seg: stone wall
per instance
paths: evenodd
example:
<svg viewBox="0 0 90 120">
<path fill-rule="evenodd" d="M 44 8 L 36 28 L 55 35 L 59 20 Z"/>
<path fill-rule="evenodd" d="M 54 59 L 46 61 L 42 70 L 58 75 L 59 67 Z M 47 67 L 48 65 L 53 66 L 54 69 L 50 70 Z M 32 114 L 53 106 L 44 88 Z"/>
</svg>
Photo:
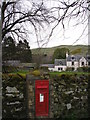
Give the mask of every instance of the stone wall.
<svg viewBox="0 0 90 120">
<path fill-rule="evenodd" d="M 88 75 L 62 75 L 60 76 L 56 76 L 52 78 L 49 78 L 49 118 L 87 118 L 88 116 L 88 110 L 87 112 L 88 106 Z M 27 75 L 27 92 L 28 100 L 27 104 L 28 108 L 28 118 L 35 118 L 35 80 L 40 80 L 40 76 L 39 78 L 31 76 L 32 75 Z"/>
<path fill-rule="evenodd" d="M 10 74 L 12 75 L 8 74 L 3 74 L 2 77 L 2 92 L 3 90 L 2 95 L 2 120 L 7 119 L 19 119 L 17 118 L 21 119 L 25 119 L 26 117 L 26 113 L 27 115 L 26 111 L 27 107 L 26 109 L 26 77 L 20 75 L 12 74 L 14 75 Z"/>
<path fill-rule="evenodd" d="M 79 76 L 75 75 L 76 76 L 72 75 L 61 75 L 63 76 L 52 78 L 54 79 L 50 79 L 50 109 L 51 117 L 56 118 L 87 118 L 88 116 L 88 75 L 83 75 Z"/>
<path fill-rule="evenodd" d="M 26 76 L 26 80 L 27 92 L 26 90 L 27 94 L 27 114 L 28 112 L 27 117 L 28 118 L 35 118 L 35 80 L 38 80 L 39 78 L 40 77 L 35 77 L 32 75 L 28 75 Z"/>
</svg>

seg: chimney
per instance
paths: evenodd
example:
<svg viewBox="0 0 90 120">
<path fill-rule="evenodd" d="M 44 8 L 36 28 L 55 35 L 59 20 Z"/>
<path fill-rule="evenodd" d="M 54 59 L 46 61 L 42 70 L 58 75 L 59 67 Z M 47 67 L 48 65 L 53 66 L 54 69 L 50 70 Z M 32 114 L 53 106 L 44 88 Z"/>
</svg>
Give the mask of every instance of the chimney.
<svg viewBox="0 0 90 120">
<path fill-rule="evenodd" d="M 66 52 L 66 59 L 68 56 L 68 52 Z"/>
</svg>

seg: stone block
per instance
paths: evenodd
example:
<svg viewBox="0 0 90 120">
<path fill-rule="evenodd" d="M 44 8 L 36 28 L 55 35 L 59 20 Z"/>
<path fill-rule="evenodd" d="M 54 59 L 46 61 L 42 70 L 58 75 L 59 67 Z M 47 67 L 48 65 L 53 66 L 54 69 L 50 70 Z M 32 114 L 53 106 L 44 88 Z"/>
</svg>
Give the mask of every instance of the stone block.
<svg viewBox="0 0 90 120">
<path fill-rule="evenodd" d="M 34 93 L 32 92 L 30 92 L 29 95 L 29 97 L 34 97 Z"/>
<path fill-rule="evenodd" d="M 32 105 L 32 101 L 30 99 L 29 102 L 29 106 Z"/>
<path fill-rule="evenodd" d="M 33 86 L 31 85 L 29 85 L 29 91 L 32 92 L 33 90 Z"/>
</svg>

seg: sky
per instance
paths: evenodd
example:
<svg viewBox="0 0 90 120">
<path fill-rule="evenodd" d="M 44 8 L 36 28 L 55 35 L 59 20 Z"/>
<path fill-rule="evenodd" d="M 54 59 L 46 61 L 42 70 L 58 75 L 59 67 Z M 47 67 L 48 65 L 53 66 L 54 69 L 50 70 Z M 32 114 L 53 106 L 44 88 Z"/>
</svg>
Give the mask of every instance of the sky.
<svg viewBox="0 0 90 120">
<path fill-rule="evenodd" d="M 52 36 L 47 44 L 41 47 L 52 47 L 62 45 L 82 45 L 80 44 L 84 45 L 88 45 L 88 26 L 86 29 L 84 33 L 83 34 L 83 29 L 87 26 L 83 25 L 81 25 L 74 27 L 69 27 L 65 29 L 67 30 L 63 30 L 61 29 L 60 31 L 61 26 L 58 26 L 55 30 Z M 30 40 L 30 47 L 31 49 L 39 47 L 38 46 L 38 45 L 36 41 L 36 38 L 31 35 L 29 36 L 32 38 L 34 38 Z"/>
<path fill-rule="evenodd" d="M 80 24 L 76 26 L 75 24 L 78 22 L 77 19 L 76 17 L 76 19 L 72 19 L 69 23 L 69 26 L 68 23 L 67 19 L 64 21 L 65 29 L 63 29 L 62 24 L 59 24 L 54 30 L 52 35 L 50 39 L 48 39 L 48 37 L 52 28 L 54 24 L 50 26 L 45 26 L 45 28 L 39 31 L 41 32 L 37 33 L 38 35 L 38 40 L 41 41 L 38 46 L 37 39 L 37 38 L 35 34 L 32 26 L 28 25 L 26 26 L 29 31 L 28 41 L 31 49 L 41 47 L 52 47 L 62 45 L 79 45 L 83 44 L 84 45 L 88 45 L 88 28 L 87 24 L 88 22 L 87 20 L 84 24 L 80 23 Z M 49 8 L 53 6 L 58 6 L 58 2 L 57 1 L 59 0 L 43 0 L 45 1 L 45 5 Z M 32 5 L 30 1 L 33 1 L 31 0 L 29 0 L 29 2 L 24 1 L 24 5 L 23 3 L 22 6 L 23 4 L 22 9 L 24 9 L 24 10 L 31 7 Z M 38 3 L 42 0 L 32 0 L 37 3 Z M 25 9 L 25 4 L 28 7 L 26 8 Z M 75 0 L 71 0 L 71 2 L 73 1 Z M 68 0 L 64 0 L 66 1 Z M 83 31 L 84 29 L 84 33 Z M 51 2 L 52 1 L 54 2 Z"/>
<path fill-rule="evenodd" d="M 41 41 L 40 46 L 38 46 L 37 41 L 37 39 L 35 35 L 34 34 L 30 34 L 30 39 L 29 44 L 30 42 L 30 47 L 31 49 L 41 47 L 52 47 L 62 45 L 88 45 L 88 21 L 87 21 L 83 24 L 84 23 L 80 23 L 80 24 L 76 26 L 74 25 L 78 22 L 77 19 L 72 19 L 69 24 L 69 26 L 67 21 L 66 19 L 64 23 L 65 25 L 65 29 L 63 29 L 61 24 L 58 25 L 55 29 L 52 36 L 51 37 L 47 43 L 48 36 L 52 27 L 48 26 L 43 30 L 38 33 L 39 34 L 40 34 L 38 38 L 40 41 L 40 39 L 42 40 L 43 38 L 44 42 L 42 42 Z M 52 2 L 49 0 L 47 1 L 49 1 L 48 3 L 48 7 L 51 6 L 56 6 L 58 5 L 57 2 Z M 46 44 L 43 43 L 47 42 L 46 43 Z M 46 3 L 47 5 L 47 2 Z"/>
<path fill-rule="evenodd" d="M 81 24 L 80 24 L 77 26 L 73 26 L 72 22 L 76 22 L 73 20 L 72 21 L 70 24 L 70 26 L 67 26 L 67 24 L 65 30 L 63 29 L 61 25 L 57 26 L 57 27 L 54 31 L 52 36 L 49 40 L 47 44 L 43 45 L 40 46 L 43 47 L 52 47 L 62 45 L 88 45 L 88 30 L 87 21 L 85 25 Z M 38 48 L 37 40 L 35 36 L 31 35 L 30 36 L 30 47 L 31 49 L 36 48 Z M 48 28 L 49 29 L 48 27 L 45 33 L 47 33 L 45 34 L 49 33 L 49 32 Z M 84 32 L 83 34 L 83 30 L 85 30 Z M 41 33 L 44 34 L 44 32 Z"/>
</svg>

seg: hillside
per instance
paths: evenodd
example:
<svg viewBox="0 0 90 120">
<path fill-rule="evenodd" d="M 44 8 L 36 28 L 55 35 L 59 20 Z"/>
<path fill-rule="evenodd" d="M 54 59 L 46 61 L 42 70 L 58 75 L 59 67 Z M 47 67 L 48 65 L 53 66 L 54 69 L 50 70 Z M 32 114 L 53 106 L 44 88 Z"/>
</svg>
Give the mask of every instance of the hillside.
<svg viewBox="0 0 90 120">
<path fill-rule="evenodd" d="M 88 51 L 88 46 L 84 45 L 74 45 L 76 46 L 68 45 L 60 45 L 62 46 L 58 46 L 49 48 L 42 48 L 38 49 L 40 48 L 30 50 L 32 51 L 32 54 L 43 54 L 41 55 L 45 54 L 49 56 L 52 56 L 55 50 L 55 49 L 59 48 L 63 48 L 64 47 L 69 49 L 71 54 L 76 54 L 85 55 Z"/>
</svg>

